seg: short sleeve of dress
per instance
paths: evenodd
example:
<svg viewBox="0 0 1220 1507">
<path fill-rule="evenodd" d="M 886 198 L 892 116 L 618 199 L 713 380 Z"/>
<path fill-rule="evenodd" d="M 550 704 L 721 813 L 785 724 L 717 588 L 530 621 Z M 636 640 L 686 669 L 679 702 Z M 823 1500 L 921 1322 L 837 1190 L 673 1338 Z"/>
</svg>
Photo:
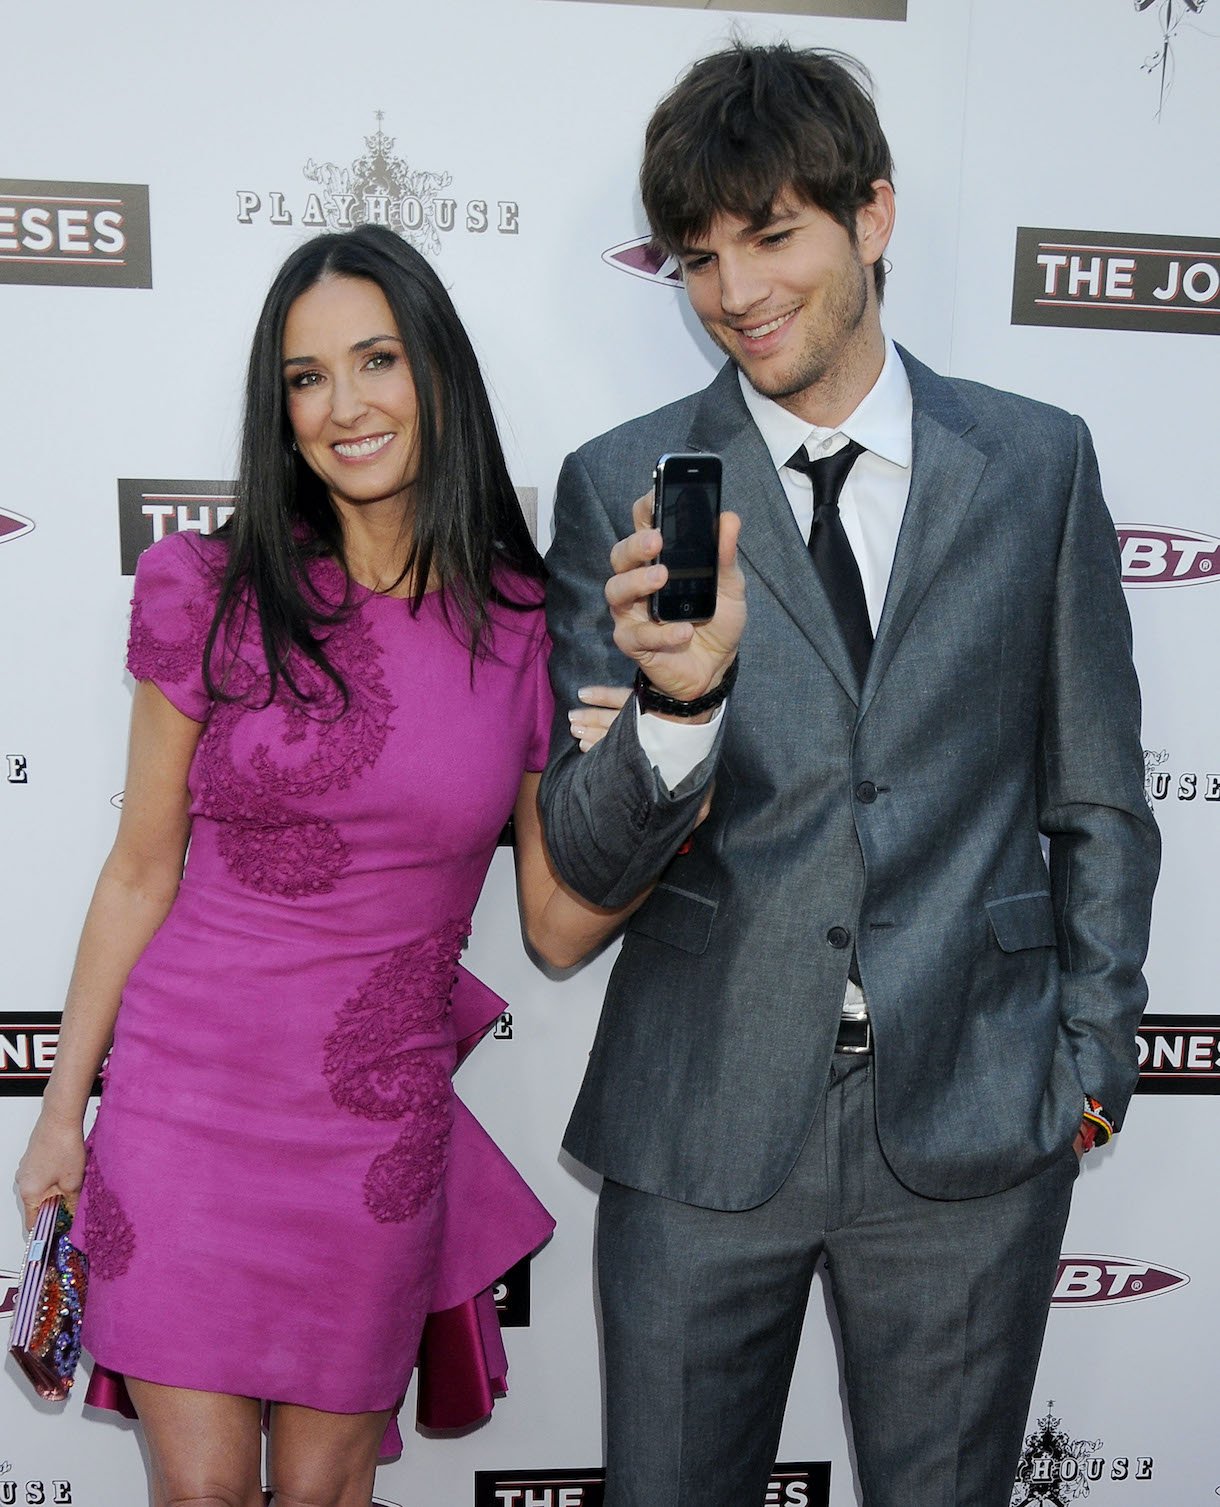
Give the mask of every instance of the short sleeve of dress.
<svg viewBox="0 0 1220 1507">
<path fill-rule="evenodd" d="M 126 665 L 135 680 L 153 682 L 179 711 L 196 721 L 206 721 L 212 704 L 204 685 L 203 656 L 219 588 L 219 562 L 208 557 L 215 553 L 190 533 L 177 533 L 156 542 L 142 554 L 137 562 Z"/>
</svg>

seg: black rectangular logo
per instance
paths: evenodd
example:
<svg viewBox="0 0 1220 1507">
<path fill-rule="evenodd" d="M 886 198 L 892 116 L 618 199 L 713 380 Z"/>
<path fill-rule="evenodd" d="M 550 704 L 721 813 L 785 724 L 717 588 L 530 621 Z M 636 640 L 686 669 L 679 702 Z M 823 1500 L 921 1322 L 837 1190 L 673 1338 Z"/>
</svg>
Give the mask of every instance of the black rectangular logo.
<svg viewBox="0 0 1220 1507">
<path fill-rule="evenodd" d="M 15 1097 L 41 1097 L 55 1060 L 61 1025 L 61 1014 L 57 1011 L 10 1012 L 0 1012 L 0 1096 Z M 100 1084 L 94 1083 L 93 1094 L 100 1092 Z"/>
<path fill-rule="evenodd" d="M 1148 1014 L 1144 1017 L 1138 1029 L 1139 1078 L 1135 1092 L 1161 1094 L 1220 1094 L 1220 1017 Z"/>
<path fill-rule="evenodd" d="M 117 484 L 122 575 L 134 575 L 138 557 L 147 547 L 168 534 L 187 530 L 208 534 L 225 522 L 235 508 L 234 483 L 225 481 L 132 479 L 120 478 Z"/>
<path fill-rule="evenodd" d="M 604 1469 L 548 1470 L 527 1471 L 476 1471 L 474 1507 L 601 1507 L 604 1499 Z M 764 1500 L 764 1507 L 830 1507 L 830 1461 L 776 1464 Z"/>
<path fill-rule="evenodd" d="M 0 179 L 0 283 L 47 285 L 152 288 L 148 187 L 144 185 Z"/>
<path fill-rule="evenodd" d="M 148 547 L 167 534 L 187 530 L 208 534 L 228 520 L 234 509 L 236 485 L 233 481 L 121 478 L 117 481 L 119 515 L 121 574 L 134 576 L 138 556 Z M 516 491 L 532 535 L 537 535 L 537 488 L 517 486 Z M 501 844 L 512 842 L 511 819 L 500 839 Z"/>
<path fill-rule="evenodd" d="M 1011 323 L 1015 324 L 1220 335 L 1220 239 L 1021 227 L 1017 232 Z"/>
<path fill-rule="evenodd" d="M 511 1268 L 493 1287 L 493 1296 L 501 1328 L 527 1327 L 530 1322 L 531 1300 L 531 1266 L 529 1257 L 525 1257 Z"/>
</svg>

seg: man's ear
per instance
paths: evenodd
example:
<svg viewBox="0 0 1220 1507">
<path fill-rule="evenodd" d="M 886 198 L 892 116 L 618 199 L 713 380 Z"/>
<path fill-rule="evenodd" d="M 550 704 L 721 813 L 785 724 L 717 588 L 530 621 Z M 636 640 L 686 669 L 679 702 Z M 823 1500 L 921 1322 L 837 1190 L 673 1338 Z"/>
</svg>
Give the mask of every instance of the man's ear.
<svg viewBox="0 0 1220 1507">
<path fill-rule="evenodd" d="M 873 197 L 856 212 L 857 247 L 862 263 L 868 266 L 875 264 L 884 253 L 894 228 L 895 214 L 895 198 L 892 184 L 886 179 L 877 179 L 871 185 Z"/>
</svg>

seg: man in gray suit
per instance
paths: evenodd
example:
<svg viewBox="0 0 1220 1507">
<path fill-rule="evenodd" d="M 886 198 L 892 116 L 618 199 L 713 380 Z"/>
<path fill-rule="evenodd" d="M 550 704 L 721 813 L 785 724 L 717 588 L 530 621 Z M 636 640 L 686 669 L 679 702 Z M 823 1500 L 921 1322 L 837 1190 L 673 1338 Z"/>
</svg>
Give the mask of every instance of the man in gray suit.
<svg viewBox="0 0 1220 1507">
<path fill-rule="evenodd" d="M 878 313 L 894 206 L 890 154 L 857 68 L 836 54 L 735 46 L 696 65 L 652 117 L 640 183 L 656 241 L 679 257 L 693 309 L 730 360 L 707 389 L 592 441 L 565 462 L 558 489 L 549 606 L 559 707 L 575 707 L 579 688 L 637 677 L 636 701 L 582 757 L 561 715 L 540 799 L 556 868 L 592 904 L 617 908 L 645 895 L 628 926 L 565 1145 L 604 1178 L 597 1241 L 608 1389 L 609 1507 L 754 1507 L 764 1500 L 813 1269 L 823 1257 L 841 1333 L 857 1465 L 866 1507 L 1008 1507 L 1078 1155 L 1119 1124 L 1137 1076 L 1134 1041 L 1159 840 L 1143 793 L 1138 698 L 1113 530 L 1084 423 L 1046 405 L 934 373 L 885 338 Z M 704 625 L 652 623 L 646 601 L 664 577 L 645 493 L 658 455 L 699 449 L 724 457 L 718 612 Z"/>
</svg>

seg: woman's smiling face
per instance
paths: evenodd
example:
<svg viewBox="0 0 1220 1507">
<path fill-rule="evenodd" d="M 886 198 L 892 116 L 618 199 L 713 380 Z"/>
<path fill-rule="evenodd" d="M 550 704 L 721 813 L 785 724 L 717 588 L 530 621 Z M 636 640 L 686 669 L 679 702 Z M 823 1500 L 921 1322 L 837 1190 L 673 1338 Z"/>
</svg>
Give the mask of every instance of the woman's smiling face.
<svg viewBox="0 0 1220 1507">
<path fill-rule="evenodd" d="M 285 323 L 282 355 L 288 415 L 300 455 L 325 485 L 336 508 L 364 508 L 383 503 L 407 512 L 411 489 L 418 473 L 418 404 L 415 384 L 396 323 L 382 289 L 364 277 L 328 276 L 300 295 L 290 307 Z"/>
</svg>

